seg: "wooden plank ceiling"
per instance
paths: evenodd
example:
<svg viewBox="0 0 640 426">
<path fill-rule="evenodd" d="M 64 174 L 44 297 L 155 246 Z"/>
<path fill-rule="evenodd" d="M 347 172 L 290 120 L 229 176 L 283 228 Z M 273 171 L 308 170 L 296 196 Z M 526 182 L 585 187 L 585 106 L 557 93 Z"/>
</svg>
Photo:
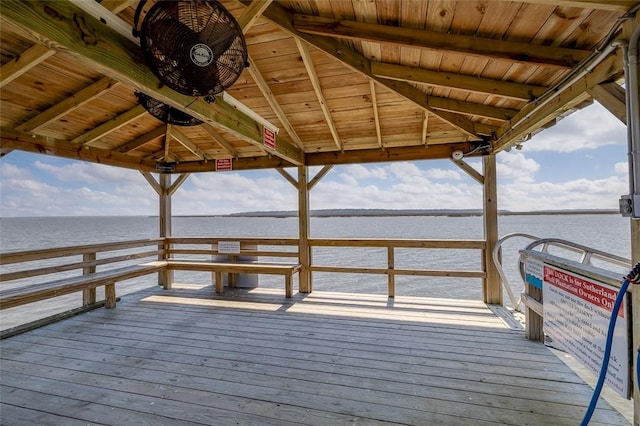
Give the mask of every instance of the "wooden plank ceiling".
<svg viewBox="0 0 640 426">
<path fill-rule="evenodd" d="M 78 0 L 38 1 L 3 1 L 0 11 L 0 119 L 2 156 L 14 150 L 25 150 L 155 172 L 158 165 L 171 164 L 176 172 L 215 171 L 216 159 L 233 159 L 233 169 L 447 158 L 457 149 L 470 156 L 496 152 L 522 142 L 560 117 L 598 98 L 624 120 L 624 91 L 619 85 L 624 63 L 619 49 L 594 54 L 611 43 L 629 11 L 638 8 L 638 1 L 499 1 L 343 0 L 221 1 L 244 28 L 251 63 L 235 84 L 213 104 L 179 94 L 162 85 L 145 64 L 137 41 L 129 35 L 138 1 L 122 0 L 85 1 L 80 9 Z M 193 127 L 170 126 L 159 121 L 138 104 L 138 90 L 205 122 Z M 279 129 L 275 150 L 263 145 L 263 119 Z M 259 119 L 240 109 L 227 94 L 258 115 Z M 153 2 L 146 3 L 143 15 Z"/>
</svg>

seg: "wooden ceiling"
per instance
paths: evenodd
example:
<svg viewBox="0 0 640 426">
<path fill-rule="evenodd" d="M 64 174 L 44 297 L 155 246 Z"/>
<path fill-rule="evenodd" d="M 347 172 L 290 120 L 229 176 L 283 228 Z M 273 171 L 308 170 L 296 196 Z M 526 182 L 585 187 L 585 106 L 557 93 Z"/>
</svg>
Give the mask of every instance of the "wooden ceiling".
<svg viewBox="0 0 640 426">
<path fill-rule="evenodd" d="M 179 94 L 161 84 L 144 62 L 139 46 L 130 35 L 138 0 L 3 1 L 0 10 L 0 108 L 1 154 L 23 150 L 149 171 L 168 165 L 176 172 L 215 171 L 216 159 L 232 159 L 234 169 L 448 158 L 458 149 L 468 156 L 495 153 L 524 141 L 562 116 L 597 99 L 624 121 L 624 90 L 620 85 L 623 69 L 622 51 L 608 46 L 624 32 L 628 14 L 638 8 L 639 1 L 539 0 L 515 1 L 339 0 L 221 1 L 244 29 L 251 64 L 224 96 L 212 103 Z M 138 90 L 204 121 L 202 125 L 190 127 L 166 126 L 140 106 L 134 92 Z M 278 128 L 275 150 L 263 144 L 263 120 Z M 154 3 L 146 2 L 145 11 Z"/>
</svg>

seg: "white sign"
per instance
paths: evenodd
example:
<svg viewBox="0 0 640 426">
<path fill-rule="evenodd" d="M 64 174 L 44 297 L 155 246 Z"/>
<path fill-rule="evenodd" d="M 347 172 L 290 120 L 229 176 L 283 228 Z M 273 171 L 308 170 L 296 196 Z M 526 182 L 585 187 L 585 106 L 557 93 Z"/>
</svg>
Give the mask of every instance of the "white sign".
<svg viewBox="0 0 640 426">
<path fill-rule="evenodd" d="M 527 257 L 525 261 L 525 281 L 529 284 L 541 290 L 543 286 L 543 262 L 539 260 L 532 257 Z"/>
<path fill-rule="evenodd" d="M 548 345 L 568 352 L 597 375 L 601 369 L 608 328 L 611 314 L 618 290 L 608 285 L 544 264 L 543 298 L 544 304 L 544 317 L 543 324 L 546 337 L 545 341 Z M 617 316 L 612 347 L 606 379 L 606 383 L 625 398 L 629 398 L 629 351 L 627 299 L 626 295 Z"/>
<path fill-rule="evenodd" d="M 219 241 L 218 244 L 218 253 L 221 254 L 239 254 L 240 252 L 240 242 L 238 241 Z"/>
</svg>

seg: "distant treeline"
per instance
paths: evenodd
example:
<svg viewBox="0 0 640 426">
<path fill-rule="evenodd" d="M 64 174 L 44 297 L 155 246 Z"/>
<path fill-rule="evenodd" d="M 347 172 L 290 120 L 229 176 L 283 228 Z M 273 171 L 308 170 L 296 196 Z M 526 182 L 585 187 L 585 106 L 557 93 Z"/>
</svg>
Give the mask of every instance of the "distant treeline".
<svg viewBox="0 0 640 426">
<path fill-rule="evenodd" d="M 375 217 L 378 216 L 449 216 L 453 217 L 476 216 L 482 216 L 484 212 L 480 209 L 463 209 L 461 210 L 451 209 L 344 209 L 325 209 L 321 210 L 312 210 L 309 216 L 316 217 L 344 217 L 367 216 Z M 591 210 L 583 209 L 585 210 L 547 210 L 523 212 L 516 212 L 505 210 L 500 210 L 498 214 L 502 216 L 517 215 L 565 215 L 588 214 L 619 214 L 618 210 L 605 210 L 601 209 Z M 278 218 L 293 217 L 297 217 L 298 211 L 258 211 L 252 212 L 235 213 L 223 216 L 234 217 L 274 217 Z"/>
</svg>

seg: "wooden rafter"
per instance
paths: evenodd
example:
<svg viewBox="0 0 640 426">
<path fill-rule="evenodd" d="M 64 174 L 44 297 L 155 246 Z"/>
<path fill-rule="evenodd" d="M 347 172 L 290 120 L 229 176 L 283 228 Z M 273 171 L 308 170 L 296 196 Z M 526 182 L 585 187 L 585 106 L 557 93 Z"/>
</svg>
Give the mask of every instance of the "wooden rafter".
<svg viewBox="0 0 640 426">
<path fill-rule="evenodd" d="M 224 137 L 216 131 L 213 127 L 205 123 L 201 125 L 201 128 L 209 134 L 214 140 L 218 144 L 228 153 L 233 157 L 236 158 L 238 157 L 238 153 Z"/>
<path fill-rule="evenodd" d="M 251 57 L 249 57 L 249 65 L 248 70 L 255 83 L 284 127 L 291 138 L 300 149 L 304 150 L 304 145 L 284 111 L 275 97 L 268 84 Z"/>
<path fill-rule="evenodd" d="M 300 39 L 296 38 L 295 40 L 300 53 L 308 75 L 328 126 L 337 148 L 342 150 L 342 144 L 332 116 L 325 99 L 319 79 L 309 51 L 307 47 Z"/>
<path fill-rule="evenodd" d="M 140 172 L 143 176 L 158 195 L 162 195 L 163 191 L 161 186 L 160 185 L 150 172 L 142 171 Z"/>
<path fill-rule="evenodd" d="M 484 183 L 484 177 L 481 173 L 476 170 L 463 160 L 452 160 L 452 162 L 458 166 L 458 167 L 464 171 L 471 177 L 479 183 L 483 185 Z"/>
<path fill-rule="evenodd" d="M 241 16 L 237 19 L 238 23 L 245 33 L 255 22 L 262 14 L 266 8 L 270 5 L 273 0 L 260 0 L 258 1 L 253 1 L 250 6 L 246 8 Z"/>
<path fill-rule="evenodd" d="M 68 1 L 60 0 L 53 2 L 36 0 L 28 2 L 4 2 L 2 8 L 2 19 L 23 30 L 23 35 L 35 41 L 40 41 L 69 53 L 80 63 L 116 80 L 136 88 L 162 102 L 177 108 L 212 125 L 226 129 L 251 144 L 263 147 L 262 125 L 249 116 L 218 97 L 214 104 L 210 104 L 201 99 L 195 100 L 191 97 L 179 94 L 166 86 L 159 87 L 157 79 L 145 65 L 145 61 L 140 57 L 139 48 L 124 37 L 103 24 Z M 278 156 L 294 164 L 302 164 L 304 154 L 299 148 L 277 137 L 276 149 L 268 150 L 272 154 Z M 77 29 L 78 22 L 82 22 L 82 32 Z M 51 19 L 51 13 L 55 13 L 56 19 Z M 87 38 L 92 40 L 91 44 L 86 43 Z"/>
<path fill-rule="evenodd" d="M 170 150 L 171 140 L 172 125 L 168 124 L 167 127 L 164 140 L 162 153 L 162 157 L 163 161 L 167 162 L 172 160 L 170 159 L 172 159 Z"/>
<path fill-rule="evenodd" d="M 283 177 L 292 185 L 297 188 L 298 186 L 298 181 L 282 167 L 277 167 L 276 170 L 279 174 Z"/>
<path fill-rule="evenodd" d="M 308 186 L 308 190 L 311 191 L 322 179 L 326 174 L 330 172 L 333 167 L 333 165 L 325 165 L 309 182 Z"/>
<path fill-rule="evenodd" d="M 211 160 L 211 157 L 203 151 L 183 133 L 181 132 L 174 126 L 171 129 L 170 133 L 172 138 L 187 149 L 193 154 L 199 158 L 207 161 Z"/>
<path fill-rule="evenodd" d="M 140 0 L 103 0 L 99 3 L 108 10 L 115 14 L 119 13 L 125 9 L 138 3 Z"/>
<path fill-rule="evenodd" d="M 277 3 L 272 3 L 265 11 L 263 15 L 269 19 L 282 29 L 297 38 L 302 40 L 342 62 L 350 68 L 381 84 L 421 108 L 429 111 L 446 122 L 468 134 L 471 138 L 480 139 L 473 122 L 468 118 L 461 115 L 439 110 L 434 110 L 429 104 L 429 98 L 425 93 L 406 82 L 380 78 L 371 73 L 371 61 L 366 57 L 343 44 L 333 39 L 326 37 L 320 37 L 298 31 L 292 24 L 293 15 Z"/>
<path fill-rule="evenodd" d="M 444 72 L 427 70 L 419 68 L 386 63 L 372 62 L 372 73 L 377 76 L 397 80 L 422 83 L 433 86 L 452 88 L 492 95 L 529 101 L 543 94 L 548 89 L 544 87 L 526 84 L 522 84 L 493 79 L 484 78 Z"/>
<path fill-rule="evenodd" d="M 105 77 L 60 102 L 15 128 L 19 131 L 33 132 L 37 133 L 39 129 L 97 98 L 105 92 L 118 85 L 119 83 L 107 77 Z"/>
<path fill-rule="evenodd" d="M 73 139 L 72 143 L 83 145 L 91 145 L 103 137 L 131 123 L 147 113 L 146 109 L 142 105 L 138 105 L 91 130 Z"/>
<path fill-rule="evenodd" d="M 13 60 L 7 63 L 0 68 L 0 88 L 27 72 L 31 69 L 55 54 L 55 50 L 50 49 L 47 47 L 40 44 L 35 44 Z"/>
<path fill-rule="evenodd" d="M 514 117 L 519 112 L 516 110 L 507 108 L 490 106 L 476 103 L 467 102 L 451 99 L 439 97 L 429 96 L 428 101 L 430 107 L 434 109 L 453 112 L 494 119 L 502 121 L 507 121 Z"/>
<path fill-rule="evenodd" d="M 619 50 L 610 55 L 583 77 L 545 103 L 539 106 L 535 103 L 529 104 L 513 118 L 512 122 L 503 125 L 494 136 L 495 143 L 493 148 L 494 152 L 509 147 L 534 130 L 555 119 L 559 111 L 564 111 L 590 98 L 587 91 L 621 73 L 623 66 L 622 54 Z"/>
<path fill-rule="evenodd" d="M 168 125 L 164 124 L 151 131 L 140 136 L 126 143 L 112 149 L 116 152 L 125 153 L 130 152 L 166 134 Z"/>
<path fill-rule="evenodd" d="M 372 105 L 373 110 L 374 114 L 374 121 L 375 127 L 378 146 L 382 148 L 383 146 L 382 138 L 381 133 L 381 129 L 379 116 L 375 83 L 373 80 L 369 80 Z"/>
<path fill-rule="evenodd" d="M 427 145 L 428 134 L 429 114 L 429 113 L 425 111 L 424 114 L 422 129 L 422 133 L 421 140 L 424 145 Z"/>
<path fill-rule="evenodd" d="M 637 0 L 520 0 L 525 3 L 546 4 L 561 7 L 571 7 L 617 11 L 627 11 L 637 4 Z"/>
<path fill-rule="evenodd" d="M 626 98 L 625 89 L 615 82 L 610 82 L 601 84 L 595 86 L 588 91 L 591 96 L 592 96 L 623 123 L 626 124 Z"/>
<path fill-rule="evenodd" d="M 572 67 L 588 56 L 590 51 L 537 45 L 526 43 L 499 40 L 422 30 L 342 20 L 297 14 L 293 17 L 293 27 L 299 31 L 309 34 L 347 39 L 355 41 L 365 41 L 392 44 L 401 46 L 434 50 L 457 52 L 477 56 L 508 60 L 513 62 L 565 68 Z"/>
</svg>

